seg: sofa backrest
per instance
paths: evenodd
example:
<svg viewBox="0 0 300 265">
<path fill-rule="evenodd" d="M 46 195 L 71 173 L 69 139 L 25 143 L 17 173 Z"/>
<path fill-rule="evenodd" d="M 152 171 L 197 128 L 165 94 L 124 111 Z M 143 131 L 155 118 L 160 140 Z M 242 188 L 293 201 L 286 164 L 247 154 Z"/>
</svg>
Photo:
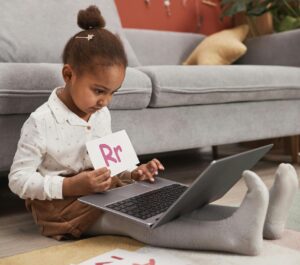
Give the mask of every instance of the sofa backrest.
<svg viewBox="0 0 300 265">
<path fill-rule="evenodd" d="M 132 62 L 134 54 L 123 34 L 120 19 L 115 4 L 113 0 L 18 0 L 11 0 L 7 1 L 1 1 L 0 16 L 0 23 L 1 27 L 0 34 L 0 62 L 12 62 L 35 63 L 47 62 L 48 63 L 60 63 L 63 49 L 66 43 L 70 37 L 81 30 L 77 25 L 77 14 L 80 9 L 84 9 L 91 5 L 97 5 L 102 13 L 106 21 L 106 28 L 120 35 L 125 47 L 130 64 L 138 64 L 135 57 L 136 62 Z"/>
<path fill-rule="evenodd" d="M 187 58 L 190 54 L 205 37 L 205 36 L 201 34 L 189 33 L 178 32 L 162 31 L 155 30 L 133 29 L 128 29 L 124 28 L 123 30 L 135 53 L 141 65 L 179 65 L 183 63 Z"/>
</svg>

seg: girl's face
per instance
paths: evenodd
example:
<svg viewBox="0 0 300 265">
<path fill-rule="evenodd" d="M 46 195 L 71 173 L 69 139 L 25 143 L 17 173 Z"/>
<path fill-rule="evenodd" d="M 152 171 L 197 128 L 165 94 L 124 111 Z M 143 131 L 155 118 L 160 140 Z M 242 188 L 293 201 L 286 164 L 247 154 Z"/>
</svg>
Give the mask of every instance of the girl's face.
<svg viewBox="0 0 300 265">
<path fill-rule="evenodd" d="M 115 65 L 108 67 L 102 68 L 97 71 L 89 72 L 87 71 L 79 75 L 77 75 L 70 65 L 64 65 L 63 70 L 63 75 L 66 85 L 61 94 L 61 98 L 68 107 L 71 110 L 80 117 L 88 121 L 89 116 L 93 113 L 109 104 L 113 95 L 121 86 L 125 77 L 125 68 L 119 65 Z"/>
</svg>

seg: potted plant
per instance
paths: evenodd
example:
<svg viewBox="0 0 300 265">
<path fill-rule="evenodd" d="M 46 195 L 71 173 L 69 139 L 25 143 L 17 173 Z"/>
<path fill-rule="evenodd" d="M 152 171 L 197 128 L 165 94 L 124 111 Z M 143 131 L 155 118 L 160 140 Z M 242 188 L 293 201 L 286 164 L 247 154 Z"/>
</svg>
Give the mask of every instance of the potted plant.
<svg viewBox="0 0 300 265">
<path fill-rule="evenodd" d="M 274 26 L 275 30 L 278 32 L 300 28 L 300 0 L 296 0 L 292 1 L 282 0 L 284 1 L 280 1 L 276 9 L 275 7 L 272 11 Z"/>
<path fill-rule="evenodd" d="M 254 36 L 260 35 L 266 33 L 271 33 L 267 31 L 273 31 L 273 25 L 276 32 L 289 30 L 293 29 L 300 28 L 300 0 L 221 0 L 222 13 L 222 17 L 228 16 L 240 20 L 242 15 L 243 19 L 243 23 L 248 23 L 250 27 L 251 35 Z M 239 20 L 238 24 L 242 22 Z M 269 27 L 266 30 L 266 26 Z"/>
</svg>

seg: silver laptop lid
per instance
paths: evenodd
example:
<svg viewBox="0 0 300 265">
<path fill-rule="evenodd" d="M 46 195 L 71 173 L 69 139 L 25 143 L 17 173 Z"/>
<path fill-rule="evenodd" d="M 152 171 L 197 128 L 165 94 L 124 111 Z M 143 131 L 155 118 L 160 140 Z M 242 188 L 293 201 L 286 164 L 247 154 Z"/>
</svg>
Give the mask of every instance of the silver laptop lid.
<svg viewBox="0 0 300 265">
<path fill-rule="evenodd" d="M 251 168 L 272 148 L 273 144 L 268 145 L 230 156 L 211 162 L 204 172 L 201 173 L 193 183 L 177 200 L 153 225 L 152 229 L 167 222 L 183 214 L 190 212 L 222 197 L 241 177 L 243 171 Z"/>
</svg>

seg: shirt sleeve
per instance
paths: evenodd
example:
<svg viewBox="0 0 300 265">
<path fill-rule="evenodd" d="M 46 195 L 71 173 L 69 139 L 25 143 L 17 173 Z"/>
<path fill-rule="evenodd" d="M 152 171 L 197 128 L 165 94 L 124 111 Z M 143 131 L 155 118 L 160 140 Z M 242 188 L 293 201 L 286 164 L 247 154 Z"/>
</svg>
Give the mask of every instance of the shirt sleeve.
<svg viewBox="0 0 300 265">
<path fill-rule="evenodd" d="M 62 186 L 64 177 L 60 176 L 45 176 L 41 175 L 38 169 L 41 164 L 46 153 L 46 140 L 44 136 L 45 130 L 45 120 L 38 120 L 31 115 L 22 127 L 21 134 L 18 144 L 17 149 L 9 175 L 9 189 L 23 199 L 27 199 L 27 198 L 43 200 L 62 199 Z"/>
</svg>

